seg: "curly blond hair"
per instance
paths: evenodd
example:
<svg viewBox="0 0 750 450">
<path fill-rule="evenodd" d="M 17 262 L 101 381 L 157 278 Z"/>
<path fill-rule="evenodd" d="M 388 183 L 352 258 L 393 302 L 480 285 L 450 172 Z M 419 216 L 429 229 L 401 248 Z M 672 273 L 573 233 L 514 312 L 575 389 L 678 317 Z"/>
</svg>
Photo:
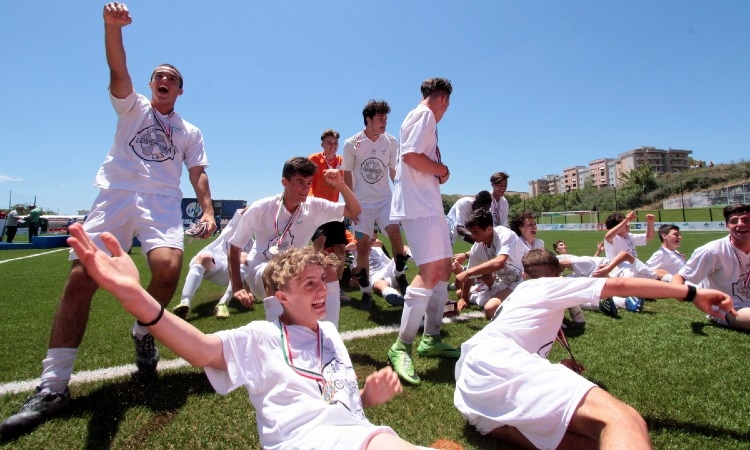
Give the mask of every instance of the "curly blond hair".
<svg viewBox="0 0 750 450">
<path fill-rule="evenodd" d="M 290 281 L 297 279 L 301 274 L 305 268 L 311 265 L 318 265 L 324 267 L 338 264 L 338 258 L 334 255 L 317 251 L 311 246 L 300 248 L 293 248 L 286 250 L 269 261 L 263 273 L 263 281 L 265 286 L 275 292 L 280 290 L 283 291 L 288 287 Z"/>
</svg>

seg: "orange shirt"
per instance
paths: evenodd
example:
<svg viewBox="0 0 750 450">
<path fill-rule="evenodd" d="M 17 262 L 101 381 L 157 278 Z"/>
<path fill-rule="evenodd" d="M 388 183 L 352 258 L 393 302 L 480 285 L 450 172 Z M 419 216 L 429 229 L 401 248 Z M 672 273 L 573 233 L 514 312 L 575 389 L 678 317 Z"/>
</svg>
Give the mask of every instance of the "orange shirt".
<svg viewBox="0 0 750 450">
<path fill-rule="evenodd" d="M 334 163 L 329 166 L 323 151 L 309 156 L 308 159 L 314 163 L 317 167 L 317 170 L 313 178 L 311 189 L 308 195 L 320 198 L 323 198 L 333 202 L 339 202 L 339 191 L 335 188 L 324 181 L 323 176 L 324 171 L 330 168 L 340 168 L 343 160 L 342 156 L 336 155 L 334 159 Z"/>
</svg>

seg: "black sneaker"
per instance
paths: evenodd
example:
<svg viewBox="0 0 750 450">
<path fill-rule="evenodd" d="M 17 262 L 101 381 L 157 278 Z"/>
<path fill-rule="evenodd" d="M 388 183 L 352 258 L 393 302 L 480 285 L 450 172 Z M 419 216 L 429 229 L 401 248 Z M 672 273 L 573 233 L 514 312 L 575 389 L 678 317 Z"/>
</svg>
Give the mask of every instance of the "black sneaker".
<svg viewBox="0 0 750 450">
<path fill-rule="evenodd" d="M 0 437 L 5 440 L 32 429 L 38 425 L 48 417 L 53 415 L 67 406 L 70 400 L 70 394 L 67 386 L 63 393 L 56 393 L 42 392 L 40 387 L 36 387 L 36 392 L 27 398 L 19 412 L 11 416 L 0 424 Z"/>
<path fill-rule="evenodd" d="M 361 295 L 361 304 L 360 302 L 361 309 L 366 310 L 371 310 L 373 307 L 374 302 L 371 294 L 366 292 L 362 292 Z"/>
<path fill-rule="evenodd" d="M 155 345 L 154 339 L 152 335 L 148 334 L 139 340 L 134 333 L 132 335 L 136 350 L 136 362 L 139 372 L 146 374 L 152 374 L 156 372 L 157 364 L 159 360 L 159 352 Z"/>
<path fill-rule="evenodd" d="M 606 315 L 613 317 L 618 317 L 618 309 L 614 302 L 612 297 L 600 300 L 599 305 L 599 310 Z"/>
</svg>

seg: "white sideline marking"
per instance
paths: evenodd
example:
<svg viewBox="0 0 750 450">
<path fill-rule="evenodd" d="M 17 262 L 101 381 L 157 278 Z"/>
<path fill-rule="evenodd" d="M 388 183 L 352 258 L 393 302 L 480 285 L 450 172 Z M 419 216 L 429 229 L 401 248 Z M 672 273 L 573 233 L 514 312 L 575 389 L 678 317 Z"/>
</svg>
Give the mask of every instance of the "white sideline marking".
<svg viewBox="0 0 750 450">
<path fill-rule="evenodd" d="M 115 378 L 128 376 L 137 371 L 135 363 L 120 366 L 96 370 L 76 372 L 71 377 L 71 384 L 79 384 L 110 380 Z M 347 331 L 341 333 L 342 340 L 346 341 L 394 333 L 399 332 L 399 325 L 392 325 L 388 326 L 381 326 L 369 329 Z M 34 390 L 39 383 L 39 379 L 27 380 L 0 384 L 0 395 L 15 394 Z M 159 361 L 158 370 L 160 372 L 182 368 L 190 365 L 183 359 L 177 358 L 169 361 Z M 463 322 L 474 319 L 485 317 L 483 312 L 474 311 L 457 316 L 443 319 L 443 323 Z"/>
<path fill-rule="evenodd" d="M 37 254 L 24 256 L 16 258 L 5 260 L 0 261 L 0 264 L 11 262 L 24 259 L 29 258 L 45 255 L 65 250 L 70 250 L 70 248 L 64 247 L 62 248 L 46 252 L 40 253 Z"/>
</svg>

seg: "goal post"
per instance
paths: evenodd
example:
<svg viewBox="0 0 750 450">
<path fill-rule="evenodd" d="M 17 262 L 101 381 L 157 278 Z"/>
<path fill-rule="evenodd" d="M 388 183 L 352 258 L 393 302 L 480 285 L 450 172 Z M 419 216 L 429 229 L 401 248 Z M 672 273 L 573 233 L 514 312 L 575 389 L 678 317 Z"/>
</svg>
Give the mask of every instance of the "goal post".
<svg viewBox="0 0 750 450">
<path fill-rule="evenodd" d="M 538 222 L 538 228 L 541 230 L 598 230 L 598 215 L 597 211 L 558 211 L 556 212 L 541 212 Z"/>
</svg>

